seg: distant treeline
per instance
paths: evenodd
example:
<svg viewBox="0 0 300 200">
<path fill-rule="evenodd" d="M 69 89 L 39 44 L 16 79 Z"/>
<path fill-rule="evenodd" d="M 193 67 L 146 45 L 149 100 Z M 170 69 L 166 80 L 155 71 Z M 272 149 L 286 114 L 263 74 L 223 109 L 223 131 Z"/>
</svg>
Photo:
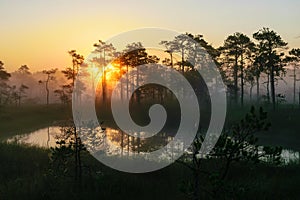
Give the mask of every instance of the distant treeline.
<svg viewBox="0 0 300 200">
<path fill-rule="evenodd" d="M 30 67 L 23 65 L 15 72 L 9 73 L 5 70 L 4 63 L 0 61 L 0 105 L 8 105 L 12 104 L 19 106 L 24 103 L 44 104 L 57 103 L 69 104 L 78 72 L 83 69 L 95 78 L 97 74 L 102 73 L 101 80 L 95 86 L 99 102 L 104 102 L 109 98 L 114 85 L 122 76 L 131 71 L 131 77 L 127 76 L 120 89 L 120 98 L 131 98 L 128 91 L 135 86 L 142 86 L 148 77 L 138 66 L 145 64 L 161 64 L 179 71 L 191 84 L 195 91 L 205 91 L 205 87 L 201 81 L 196 81 L 200 77 L 196 72 L 197 68 L 209 67 L 210 59 L 216 65 L 226 85 L 229 103 L 243 105 L 246 99 L 256 103 L 265 103 L 273 105 L 274 110 L 277 104 L 285 101 L 285 94 L 277 92 L 277 86 L 286 74 L 286 66 L 290 66 L 293 85 L 293 104 L 298 103 L 298 96 L 297 83 L 298 79 L 296 71 L 300 60 L 300 49 L 288 49 L 288 45 L 279 34 L 268 28 L 262 28 L 250 37 L 242 33 L 237 32 L 227 37 L 222 46 L 216 48 L 211 45 L 200 35 L 195 35 L 188 33 L 177 36 L 169 41 L 157 41 L 165 49 L 164 54 L 150 55 L 146 48 L 139 42 L 128 44 L 123 51 L 118 52 L 112 44 L 108 44 L 100 40 L 94 44 L 95 49 L 93 53 L 94 56 L 87 61 L 74 50 L 68 52 L 71 57 L 71 66 L 61 71 L 55 68 L 34 73 L 30 72 Z M 162 102 L 172 96 L 172 92 L 163 87 L 141 87 L 137 89 L 133 97 L 133 101 L 140 102 L 146 96 L 158 99 Z M 204 50 L 211 56 L 209 60 L 203 56 Z M 194 42 L 200 45 L 202 49 L 197 48 L 193 43 Z M 79 88 L 84 91 L 85 87 L 83 83 Z M 167 73 L 164 78 L 168 79 Z M 91 68 L 91 62 L 94 69 Z"/>
</svg>

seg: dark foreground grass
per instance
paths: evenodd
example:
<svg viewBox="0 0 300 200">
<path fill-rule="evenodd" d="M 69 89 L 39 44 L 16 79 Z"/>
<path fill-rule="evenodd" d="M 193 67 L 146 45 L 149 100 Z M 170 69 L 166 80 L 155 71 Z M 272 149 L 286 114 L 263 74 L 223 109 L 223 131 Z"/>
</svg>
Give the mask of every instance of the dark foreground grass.
<svg viewBox="0 0 300 200">
<path fill-rule="evenodd" d="M 180 164 L 176 163 L 166 168 L 155 172 L 143 174 L 131 174 L 119 172 L 111 169 L 101 164 L 86 153 L 83 156 L 83 161 L 85 165 L 89 166 L 89 170 L 85 168 L 81 184 L 72 177 L 56 177 L 49 173 L 49 161 L 48 156 L 49 150 L 15 144 L 0 143 L 0 199 L 103 199 L 107 200 L 122 199 L 133 199 L 162 200 L 166 199 L 175 200 L 189 199 L 189 196 L 182 191 L 192 179 L 192 175 L 188 169 Z M 278 167 L 260 164 L 236 164 L 232 166 L 225 184 L 228 186 L 226 193 L 220 194 L 221 199 L 300 199 L 300 193 L 299 187 L 300 183 L 300 166 L 298 162 L 290 165 Z M 207 184 L 206 179 L 200 180 L 202 187 Z M 209 199 L 208 195 L 203 192 L 203 198 Z"/>
</svg>

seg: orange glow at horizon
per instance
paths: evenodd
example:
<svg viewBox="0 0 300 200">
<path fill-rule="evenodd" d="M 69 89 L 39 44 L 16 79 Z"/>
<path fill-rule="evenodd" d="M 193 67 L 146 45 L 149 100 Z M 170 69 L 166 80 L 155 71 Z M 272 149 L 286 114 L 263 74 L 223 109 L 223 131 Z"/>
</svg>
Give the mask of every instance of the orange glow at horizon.
<svg viewBox="0 0 300 200">
<path fill-rule="evenodd" d="M 120 68 L 118 63 L 110 63 L 104 68 L 105 70 L 105 82 L 108 87 L 113 87 L 117 80 L 121 75 Z M 91 64 L 86 69 L 89 74 L 94 82 L 98 84 L 98 87 L 104 79 L 103 75 L 104 77 L 103 69 L 100 67 L 95 66 L 97 65 Z"/>
<path fill-rule="evenodd" d="M 120 68 L 116 66 L 114 66 L 118 64 L 113 64 L 111 63 L 107 65 L 106 70 L 106 80 L 109 81 L 114 81 L 120 74 Z"/>
</svg>

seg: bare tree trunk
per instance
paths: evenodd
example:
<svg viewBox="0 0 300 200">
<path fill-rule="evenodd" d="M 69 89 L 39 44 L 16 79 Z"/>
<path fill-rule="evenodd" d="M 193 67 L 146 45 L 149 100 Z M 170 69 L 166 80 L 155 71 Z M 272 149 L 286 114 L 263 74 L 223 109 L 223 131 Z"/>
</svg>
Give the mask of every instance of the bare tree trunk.
<svg viewBox="0 0 300 200">
<path fill-rule="evenodd" d="M 270 75 L 271 91 L 271 95 L 273 107 L 274 111 L 275 109 L 275 102 L 276 104 L 275 99 L 275 82 L 274 71 L 274 67 L 272 66 Z"/>
<path fill-rule="evenodd" d="M 234 98 L 235 104 L 237 104 L 238 90 L 238 62 L 237 58 L 238 59 L 236 55 L 235 59 L 235 63 L 233 75 L 234 77 Z"/>
<path fill-rule="evenodd" d="M 49 105 L 49 90 L 48 86 L 49 80 L 50 79 L 48 75 L 48 78 L 46 82 L 46 104 Z"/>
<path fill-rule="evenodd" d="M 50 138 L 50 128 L 48 125 L 47 132 L 47 147 L 50 148 L 49 146 Z"/>
<path fill-rule="evenodd" d="M 102 84 L 102 101 L 105 102 L 106 98 L 106 73 L 105 68 L 103 65 L 103 69 Z"/>
<path fill-rule="evenodd" d="M 106 67 L 105 54 L 105 50 L 103 50 L 103 63 L 102 70 L 103 68 L 102 83 L 102 94 L 103 104 L 106 100 Z"/>
<path fill-rule="evenodd" d="M 72 85 L 74 89 L 75 79 L 75 61 L 73 57 L 73 62 L 72 75 Z"/>
<path fill-rule="evenodd" d="M 137 86 L 136 95 L 137 99 L 137 103 L 140 103 L 140 97 L 139 82 L 139 68 L 140 67 L 136 66 L 137 76 L 137 81 L 136 79 Z"/>
<path fill-rule="evenodd" d="M 120 95 L 120 99 L 123 100 L 123 82 L 121 79 L 121 88 Z M 120 65 L 120 70 L 122 76 L 122 65 Z"/>
<path fill-rule="evenodd" d="M 126 91 L 127 99 L 129 99 L 129 93 L 128 95 L 129 91 L 129 83 L 128 70 L 128 65 L 126 65 Z"/>
<path fill-rule="evenodd" d="M 181 52 L 182 56 L 181 54 L 182 58 L 182 64 L 181 62 L 182 66 L 182 74 L 184 74 L 184 50 L 183 48 Z"/>
<path fill-rule="evenodd" d="M 123 157 L 124 143 L 124 133 L 121 129 L 121 154 Z"/>
<path fill-rule="evenodd" d="M 252 94 L 253 86 L 254 86 L 252 82 L 250 86 L 250 92 L 249 90 L 250 96 L 250 101 L 252 104 Z"/>
<path fill-rule="evenodd" d="M 244 78 L 243 63 L 243 56 L 241 53 L 241 64 L 240 68 L 241 74 L 241 105 L 243 108 L 244 102 Z"/>
</svg>

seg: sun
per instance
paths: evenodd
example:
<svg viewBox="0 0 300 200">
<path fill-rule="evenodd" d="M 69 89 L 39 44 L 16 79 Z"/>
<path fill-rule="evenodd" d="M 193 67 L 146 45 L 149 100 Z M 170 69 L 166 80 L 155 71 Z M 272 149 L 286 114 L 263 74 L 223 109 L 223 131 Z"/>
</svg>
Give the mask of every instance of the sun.
<svg viewBox="0 0 300 200">
<path fill-rule="evenodd" d="M 120 67 L 118 63 L 109 63 L 106 67 L 102 68 L 103 67 L 98 67 L 96 64 L 92 63 L 86 69 L 89 75 L 93 82 L 105 81 L 106 85 L 110 87 L 113 86 L 120 75 Z M 104 72 L 103 70 L 105 70 L 105 74 Z"/>
<path fill-rule="evenodd" d="M 106 68 L 106 80 L 108 81 L 112 81 L 118 77 L 120 73 L 120 71 L 119 67 L 116 66 L 116 64 L 109 63 Z"/>
</svg>

